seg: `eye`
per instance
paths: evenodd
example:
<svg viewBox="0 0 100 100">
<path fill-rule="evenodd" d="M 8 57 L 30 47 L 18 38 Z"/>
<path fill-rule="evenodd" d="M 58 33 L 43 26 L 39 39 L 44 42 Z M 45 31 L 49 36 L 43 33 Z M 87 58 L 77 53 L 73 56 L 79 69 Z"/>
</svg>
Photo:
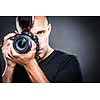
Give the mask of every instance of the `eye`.
<svg viewBox="0 0 100 100">
<path fill-rule="evenodd" d="M 36 34 L 38 35 L 42 35 L 47 31 L 43 30 L 41 31 L 40 31 Z"/>
</svg>

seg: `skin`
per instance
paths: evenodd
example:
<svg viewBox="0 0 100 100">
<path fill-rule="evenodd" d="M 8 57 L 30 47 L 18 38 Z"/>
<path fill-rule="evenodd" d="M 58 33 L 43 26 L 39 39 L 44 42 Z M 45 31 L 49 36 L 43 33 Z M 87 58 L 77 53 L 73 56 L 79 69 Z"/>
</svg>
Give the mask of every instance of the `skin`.
<svg viewBox="0 0 100 100">
<path fill-rule="evenodd" d="M 18 54 L 14 49 L 12 45 L 13 44 L 13 40 L 11 40 L 11 37 L 13 37 L 17 34 L 20 34 L 17 32 L 13 33 L 10 33 L 4 37 L 4 40 L 2 50 L 3 55 L 6 62 L 6 69 L 3 75 L 3 82 L 12 82 L 12 78 L 15 66 L 16 66 L 16 63 L 23 65 L 23 66 L 26 70 L 32 82 L 38 82 L 42 83 L 42 82 L 46 83 L 46 82 L 48 83 L 49 82 L 47 78 L 43 72 L 40 68 L 35 58 L 36 48 L 36 43 L 35 45 L 34 41 L 30 41 L 32 42 L 32 46 L 30 51 L 28 53 L 22 54 Z M 49 45 L 49 35 L 51 31 L 51 26 L 48 22 L 46 18 L 47 17 L 41 16 L 36 16 L 35 15 L 33 24 L 30 30 L 30 33 L 38 36 L 40 47 L 39 55 L 38 55 L 40 59 L 38 59 L 38 62 L 40 62 L 40 61 L 45 59 L 54 51 Z"/>
</svg>

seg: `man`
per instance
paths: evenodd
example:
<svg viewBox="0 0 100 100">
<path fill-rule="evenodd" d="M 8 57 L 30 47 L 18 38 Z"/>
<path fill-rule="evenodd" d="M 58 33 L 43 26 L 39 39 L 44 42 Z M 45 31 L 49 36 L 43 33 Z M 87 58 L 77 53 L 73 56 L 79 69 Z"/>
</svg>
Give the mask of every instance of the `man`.
<svg viewBox="0 0 100 100">
<path fill-rule="evenodd" d="M 34 82 L 44 83 L 53 82 L 82 82 L 82 78 L 80 68 L 79 63 L 75 56 L 67 54 L 63 52 L 56 50 L 55 50 L 49 46 L 49 37 L 51 30 L 51 24 L 49 24 L 47 18 L 44 16 L 35 16 L 33 22 L 32 26 L 29 30 L 30 33 L 37 36 L 39 40 L 40 49 L 39 50 L 39 54 L 38 52 L 39 59 L 36 60 L 35 56 L 36 50 L 36 44 L 31 39 L 32 45 L 31 49 L 28 53 L 22 54 L 17 53 L 14 49 L 12 43 L 13 45 L 13 41 L 11 38 L 18 34 L 22 31 L 21 28 L 22 27 L 18 24 L 17 23 L 17 28 L 18 32 L 13 33 L 9 33 L 8 35 L 4 37 L 4 40 L 2 50 L 3 55 L 6 62 L 6 67 L 3 76 L 3 82 Z"/>
</svg>

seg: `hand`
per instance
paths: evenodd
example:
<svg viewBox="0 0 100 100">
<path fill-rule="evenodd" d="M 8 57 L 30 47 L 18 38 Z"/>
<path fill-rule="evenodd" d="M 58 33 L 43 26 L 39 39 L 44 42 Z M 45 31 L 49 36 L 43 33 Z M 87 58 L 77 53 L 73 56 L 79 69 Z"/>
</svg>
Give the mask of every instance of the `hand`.
<svg viewBox="0 0 100 100">
<path fill-rule="evenodd" d="M 15 59 L 15 62 L 24 66 L 24 65 L 27 66 L 30 62 L 31 64 L 31 61 L 35 59 L 36 47 L 36 43 L 35 45 L 34 41 L 31 40 L 32 45 L 31 50 L 27 53 L 21 54 L 17 53 L 13 47 L 12 43 L 11 45 L 11 49 L 10 47 L 11 53 L 12 54 L 14 61 Z"/>
<path fill-rule="evenodd" d="M 6 66 L 11 67 L 15 67 L 16 63 L 13 58 L 12 53 L 11 55 L 11 50 L 10 49 L 13 42 L 14 41 L 10 39 L 16 35 L 16 33 L 10 33 L 4 37 L 3 45 L 2 50 L 3 56 L 6 62 Z"/>
</svg>

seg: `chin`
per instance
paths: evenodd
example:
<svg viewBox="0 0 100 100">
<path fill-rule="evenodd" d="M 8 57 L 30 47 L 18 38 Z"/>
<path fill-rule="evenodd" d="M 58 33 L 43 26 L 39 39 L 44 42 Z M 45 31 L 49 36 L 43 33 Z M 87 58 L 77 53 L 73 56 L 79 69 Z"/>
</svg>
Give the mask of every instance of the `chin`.
<svg viewBox="0 0 100 100">
<path fill-rule="evenodd" d="M 40 59 L 44 59 L 45 57 L 45 53 L 40 53 L 39 55 Z"/>
</svg>

